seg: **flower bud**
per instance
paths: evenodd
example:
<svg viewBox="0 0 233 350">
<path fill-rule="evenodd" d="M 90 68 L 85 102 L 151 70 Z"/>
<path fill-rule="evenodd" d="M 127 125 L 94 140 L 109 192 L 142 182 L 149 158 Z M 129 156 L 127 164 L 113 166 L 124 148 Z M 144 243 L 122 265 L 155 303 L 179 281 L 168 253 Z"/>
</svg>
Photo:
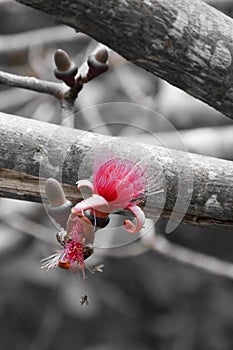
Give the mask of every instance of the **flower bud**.
<svg viewBox="0 0 233 350">
<path fill-rule="evenodd" d="M 107 49 L 103 48 L 102 48 L 98 50 L 95 55 L 96 60 L 101 63 L 106 63 L 108 59 L 108 53 Z"/>
<path fill-rule="evenodd" d="M 69 56 L 68 55 L 64 50 L 59 49 L 55 52 L 54 59 L 56 67 L 54 70 L 54 73 L 57 79 L 63 80 L 68 86 L 70 86 L 74 85 L 75 81 L 74 79 L 78 71 L 78 69 L 76 65 L 73 61 L 71 61 Z"/>
<path fill-rule="evenodd" d="M 104 48 L 102 48 L 95 53 L 95 55 L 90 55 L 88 58 L 87 63 L 89 67 L 89 70 L 87 76 L 88 80 L 90 80 L 102 73 L 104 73 L 108 68 L 107 59 L 108 61 L 108 51 Z"/>
</svg>

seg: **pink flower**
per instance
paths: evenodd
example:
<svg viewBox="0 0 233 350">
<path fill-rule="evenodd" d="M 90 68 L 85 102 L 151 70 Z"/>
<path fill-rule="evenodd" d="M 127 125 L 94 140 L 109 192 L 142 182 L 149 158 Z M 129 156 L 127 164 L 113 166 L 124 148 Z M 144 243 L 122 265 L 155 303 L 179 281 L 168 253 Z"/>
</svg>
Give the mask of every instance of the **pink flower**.
<svg viewBox="0 0 233 350">
<path fill-rule="evenodd" d="M 58 235 L 58 239 L 63 246 L 63 250 L 59 250 L 54 254 L 49 257 L 42 260 L 42 268 L 48 269 L 59 267 L 65 269 L 72 269 L 73 271 L 82 270 L 83 278 L 86 278 L 85 271 L 85 265 L 84 260 L 88 257 L 93 254 L 93 249 L 89 241 L 90 237 L 90 230 L 93 234 L 93 227 L 91 225 L 87 225 L 78 215 L 71 214 L 68 221 L 67 226 L 67 232 L 63 231 Z M 94 239 L 94 234 L 93 236 L 92 243 Z"/>
<path fill-rule="evenodd" d="M 83 187 L 87 187 L 92 191 L 92 196 L 78 203 L 72 210 L 73 213 L 80 215 L 81 212 L 87 210 L 92 210 L 97 216 L 102 217 L 107 216 L 114 210 L 122 210 L 127 209 L 131 211 L 135 217 L 137 222 L 135 226 L 130 220 L 124 220 L 124 227 L 128 232 L 133 234 L 138 232 L 143 227 L 145 220 L 144 213 L 138 205 L 144 201 L 147 195 L 148 189 L 148 181 L 145 169 L 139 164 L 127 159 L 115 157 L 94 166 L 93 184 L 87 180 L 80 180 L 77 185 L 79 190 Z"/>
<path fill-rule="evenodd" d="M 58 266 L 65 269 L 72 268 L 76 271 L 80 265 L 81 270 L 84 272 L 84 253 L 83 251 L 84 247 L 83 243 L 80 243 L 73 239 L 65 244 L 64 249 L 60 257 L 59 256 Z"/>
<path fill-rule="evenodd" d="M 95 193 L 105 198 L 108 202 L 111 210 L 116 209 L 123 209 L 127 207 L 133 200 L 135 204 L 141 202 L 145 198 L 146 194 L 147 186 L 147 181 L 145 175 L 145 171 L 138 165 L 129 160 L 120 158 L 116 158 L 108 161 L 98 168 L 94 170 L 94 193 Z"/>
</svg>

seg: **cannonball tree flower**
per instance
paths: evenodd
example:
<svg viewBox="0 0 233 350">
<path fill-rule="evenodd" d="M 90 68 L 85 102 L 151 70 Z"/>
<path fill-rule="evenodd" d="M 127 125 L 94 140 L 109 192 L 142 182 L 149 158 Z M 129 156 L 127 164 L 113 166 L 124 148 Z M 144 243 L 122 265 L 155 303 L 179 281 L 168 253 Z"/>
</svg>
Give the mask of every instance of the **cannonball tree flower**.
<svg viewBox="0 0 233 350">
<path fill-rule="evenodd" d="M 103 160 L 99 157 L 94 164 L 93 171 L 93 182 L 86 180 L 80 180 L 77 184 L 78 189 L 88 188 L 91 195 L 77 204 L 71 210 L 71 203 L 67 201 L 62 191 L 61 185 L 54 179 L 48 179 L 46 192 L 49 200 L 50 205 L 48 211 L 65 230 L 58 233 L 57 238 L 63 249 L 58 251 L 51 256 L 43 260 L 43 268 L 50 269 L 56 267 L 75 270 L 81 269 L 85 279 L 85 265 L 84 260 L 94 253 L 93 245 L 95 236 L 95 231 L 108 225 L 109 220 L 109 216 L 112 212 L 126 209 L 130 211 L 136 219 L 136 225 L 130 220 L 124 220 L 124 227 L 130 234 L 135 234 L 141 230 L 145 222 L 145 216 L 143 211 L 139 206 L 145 204 L 148 196 L 155 193 L 163 192 L 159 181 L 154 181 L 155 179 L 159 180 L 158 174 L 155 176 L 148 171 L 147 167 L 143 165 L 142 161 L 138 162 L 133 161 L 126 158 L 114 157 L 107 160 Z M 68 218 L 68 223 L 64 224 Z"/>
<path fill-rule="evenodd" d="M 149 190 L 150 183 L 146 169 L 140 165 L 140 162 L 137 163 L 125 158 L 115 157 L 94 166 L 93 173 L 93 183 L 88 180 L 81 180 L 77 182 L 77 187 L 80 191 L 83 187 L 88 187 L 92 194 L 89 198 L 85 199 L 77 204 L 72 208 L 72 213 L 78 215 L 88 210 L 98 218 L 105 218 L 109 216 L 109 214 L 116 210 L 122 210 L 127 209 L 133 214 L 136 219 L 136 224 L 129 220 L 124 220 L 124 226 L 127 232 L 134 234 L 140 231 L 145 222 L 145 216 L 143 210 L 138 206 L 145 201 Z"/>
</svg>

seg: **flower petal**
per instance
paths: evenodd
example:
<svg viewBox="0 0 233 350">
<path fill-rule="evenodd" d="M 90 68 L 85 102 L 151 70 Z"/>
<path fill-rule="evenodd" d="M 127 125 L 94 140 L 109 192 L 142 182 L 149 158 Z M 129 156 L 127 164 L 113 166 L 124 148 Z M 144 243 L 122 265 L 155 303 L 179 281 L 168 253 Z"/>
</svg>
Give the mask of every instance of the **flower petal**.
<svg viewBox="0 0 233 350">
<path fill-rule="evenodd" d="M 130 220 L 124 220 L 124 226 L 127 232 L 134 234 L 139 232 L 143 226 L 145 222 L 145 217 L 144 213 L 141 208 L 136 205 L 131 205 L 126 208 L 131 211 L 135 217 L 137 222 L 135 226 Z"/>
<path fill-rule="evenodd" d="M 72 213 L 77 214 L 81 212 L 92 208 L 93 209 L 98 209 L 99 211 L 108 212 L 109 212 L 109 205 L 108 203 L 103 197 L 96 194 L 93 194 L 92 196 L 82 201 L 75 205 L 72 209 Z"/>
<path fill-rule="evenodd" d="M 84 187 L 88 188 L 91 192 L 92 195 L 94 191 L 94 187 L 92 183 L 88 180 L 84 180 L 86 179 L 77 181 L 77 189 L 79 190 L 83 187 Z"/>
</svg>

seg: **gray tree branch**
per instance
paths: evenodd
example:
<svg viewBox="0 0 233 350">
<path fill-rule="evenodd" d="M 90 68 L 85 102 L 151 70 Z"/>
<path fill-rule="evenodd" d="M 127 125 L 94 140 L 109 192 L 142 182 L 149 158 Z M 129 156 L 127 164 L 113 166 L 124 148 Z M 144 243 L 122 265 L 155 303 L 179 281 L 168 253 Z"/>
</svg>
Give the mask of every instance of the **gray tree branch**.
<svg viewBox="0 0 233 350">
<path fill-rule="evenodd" d="M 163 219 L 169 217 L 176 203 L 177 196 L 180 196 L 181 210 L 185 213 L 183 221 L 196 225 L 220 225 L 232 227 L 233 223 L 233 162 L 177 151 L 155 146 L 126 142 L 122 139 L 119 146 L 123 151 L 127 146 L 127 152 L 138 157 L 138 147 L 146 157 L 149 167 L 156 173 L 159 165 L 163 170 L 166 183 L 166 200 L 162 215 Z M 2 174 L 6 173 L 7 169 L 16 172 L 43 178 L 53 176 L 63 183 L 75 186 L 81 165 L 83 170 L 82 178 L 89 178 L 92 167 L 91 155 L 101 142 L 107 140 L 116 142 L 116 138 L 110 137 L 50 124 L 0 113 L 0 129 L 1 151 L 0 168 L 5 168 Z M 39 192 L 34 190 L 33 194 L 21 192 L 19 187 L 14 194 L 14 198 L 30 200 L 41 200 Z M 150 206 L 146 206 L 145 211 L 147 217 L 154 218 L 157 213 L 157 196 L 153 195 Z M 12 193 L 6 187 L 6 175 L 4 180 L 0 176 L 0 196 L 12 197 Z M 187 203 L 187 207 L 182 207 L 183 203 Z M 190 196 L 191 202 L 187 201 Z M 193 192 L 191 186 L 193 181 Z"/>
<path fill-rule="evenodd" d="M 43 11 L 56 17 L 60 22 L 65 23 L 107 45 L 137 65 L 162 78 L 208 104 L 233 119 L 232 105 L 233 99 L 233 90 L 232 86 L 233 70 L 232 58 L 233 48 L 233 20 L 200 0 L 94 0 L 90 1 L 82 0 L 62 0 L 58 2 L 51 0 L 17 0 L 17 1 Z"/>
<path fill-rule="evenodd" d="M 9 73 L 1 71 L 0 72 L 0 84 L 3 84 L 7 86 L 17 87 L 48 94 L 52 95 L 55 97 L 60 98 L 64 89 L 63 85 L 60 83 L 56 83 L 48 81 L 40 80 L 34 77 L 26 77 Z"/>
</svg>

